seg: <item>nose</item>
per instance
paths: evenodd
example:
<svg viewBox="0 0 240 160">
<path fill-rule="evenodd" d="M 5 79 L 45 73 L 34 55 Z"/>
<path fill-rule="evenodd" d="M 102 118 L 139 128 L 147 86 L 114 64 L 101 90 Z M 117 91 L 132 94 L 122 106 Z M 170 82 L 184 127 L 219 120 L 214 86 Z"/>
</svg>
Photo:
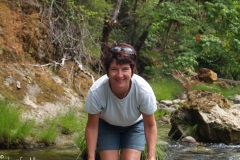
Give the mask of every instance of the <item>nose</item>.
<svg viewBox="0 0 240 160">
<path fill-rule="evenodd" d="M 123 75 L 123 74 L 122 70 L 118 70 L 117 75 L 118 77 L 122 77 Z"/>
</svg>

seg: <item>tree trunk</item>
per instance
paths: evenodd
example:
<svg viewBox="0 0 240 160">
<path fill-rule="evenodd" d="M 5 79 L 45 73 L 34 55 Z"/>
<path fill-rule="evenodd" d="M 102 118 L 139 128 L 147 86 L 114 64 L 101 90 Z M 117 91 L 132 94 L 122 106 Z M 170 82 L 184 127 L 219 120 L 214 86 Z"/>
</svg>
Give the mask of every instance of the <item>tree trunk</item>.
<svg viewBox="0 0 240 160">
<path fill-rule="evenodd" d="M 109 39 L 109 37 L 113 27 L 114 23 L 116 23 L 116 20 L 121 6 L 122 0 L 117 0 L 115 8 L 112 14 L 110 19 L 109 20 L 106 16 L 105 18 L 103 30 L 102 35 L 102 39 L 101 50 L 103 53 L 105 46 L 106 44 L 107 46 Z"/>
</svg>

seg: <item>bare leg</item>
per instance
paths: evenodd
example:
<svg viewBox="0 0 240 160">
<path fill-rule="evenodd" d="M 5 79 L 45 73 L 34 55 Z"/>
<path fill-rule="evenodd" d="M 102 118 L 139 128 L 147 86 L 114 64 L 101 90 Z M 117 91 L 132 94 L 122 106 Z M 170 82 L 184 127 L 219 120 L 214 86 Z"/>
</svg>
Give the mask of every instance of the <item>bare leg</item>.
<svg viewBox="0 0 240 160">
<path fill-rule="evenodd" d="M 140 160 L 141 155 L 141 151 L 140 150 L 130 149 L 122 149 L 122 153 L 121 158 L 122 156 L 121 160 Z"/>
<path fill-rule="evenodd" d="M 101 151 L 99 152 L 100 156 L 100 159 L 103 160 L 118 160 L 119 152 L 118 150 L 104 150 L 106 151 Z"/>
</svg>

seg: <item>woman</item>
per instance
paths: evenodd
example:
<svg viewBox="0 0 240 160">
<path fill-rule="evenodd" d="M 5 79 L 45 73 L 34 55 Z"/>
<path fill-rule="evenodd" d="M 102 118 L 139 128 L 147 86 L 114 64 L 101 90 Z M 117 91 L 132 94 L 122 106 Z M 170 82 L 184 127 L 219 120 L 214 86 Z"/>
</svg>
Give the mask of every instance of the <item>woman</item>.
<svg viewBox="0 0 240 160">
<path fill-rule="evenodd" d="M 137 75 L 133 74 L 136 70 L 137 55 L 135 49 L 130 45 L 123 43 L 122 44 L 106 47 L 102 60 L 105 70 L 107 74 L 98 79 L 92 86 L 89 91 L 87 96 L 85 109 L 88 113 L 88 121 L 86 127 L 86 141 L 88 153 L 88 160 L 95 160 L 95 149 L 99 150 L 100 158 L 102 160 L 118 160 L 119 154 L 119 150 L 121 150 L 121 160 L 139 160 L 141 156 L 141 153 L 144 149 L 145 143 L 147 143 L 148 151 L 148 160 L 155 160 L 155 152 L 157 137 L 157 129 L 154 114 L 157 108 L 156 103 L 156 99 L 151 87 L 144 79 Z"/>
</svg>

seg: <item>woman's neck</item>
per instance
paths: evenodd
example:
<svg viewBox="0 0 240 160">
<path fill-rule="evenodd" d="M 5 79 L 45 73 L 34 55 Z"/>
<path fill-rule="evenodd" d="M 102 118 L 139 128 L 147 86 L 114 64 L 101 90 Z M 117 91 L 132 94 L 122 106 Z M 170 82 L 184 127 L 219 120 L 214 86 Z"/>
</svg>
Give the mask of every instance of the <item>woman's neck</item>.
<svg viewBox="0 0 240 160">
<path fill-rule="evenodd" d="M 113 93 L 117 98 L 122 99 L 126 97 L 130 90 L 131 86 L 131 81 L 130 81 L 125 88 L 121 89 L 121 90 L 114 88 L 111 84 L 110 82 L 109 85 L 110 83 L 110 87 Z"/>
</svg>

